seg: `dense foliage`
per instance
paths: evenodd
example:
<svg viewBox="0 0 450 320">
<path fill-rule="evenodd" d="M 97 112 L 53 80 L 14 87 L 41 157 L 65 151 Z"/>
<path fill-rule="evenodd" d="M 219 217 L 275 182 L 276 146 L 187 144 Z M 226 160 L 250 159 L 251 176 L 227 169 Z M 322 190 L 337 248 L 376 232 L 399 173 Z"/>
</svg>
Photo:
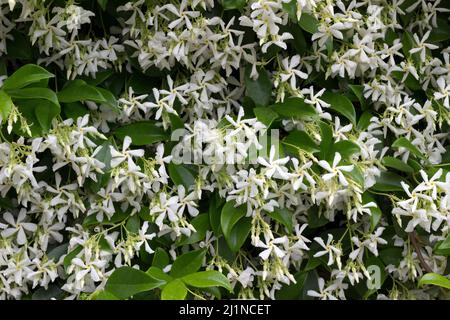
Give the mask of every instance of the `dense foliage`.
<svg viewBox="0 0 450 320">
<path fill-rule="evenodd" d="M 449 298 L 450 208 L 450 3 L 438 0 L 141 0 L 128 2 L 124 0 L 0 0 L 0 299 L 250 299 L 440 299 Z"/>
</svg>

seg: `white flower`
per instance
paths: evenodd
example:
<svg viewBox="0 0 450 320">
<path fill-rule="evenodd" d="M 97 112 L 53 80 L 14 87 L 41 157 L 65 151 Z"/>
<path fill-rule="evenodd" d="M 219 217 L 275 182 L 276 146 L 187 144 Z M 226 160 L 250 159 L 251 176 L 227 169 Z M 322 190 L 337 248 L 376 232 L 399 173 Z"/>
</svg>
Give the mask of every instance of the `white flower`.
<svg viewBox="0 0 450 320">
<path fill-rule="evenodd" d="M 307 293 L 308 296 L 320 298 L 322 300 L 337 300 L 337 298 L 331 293 L 331 289 L 333 288 L 329 287 L 325 288 L 325 283 L 324 279 L 320 277 L 318 280 L 318 287 L 319 291 L 318 292 L 314 290 L 308 290 Z"/>
<path fill-rule="evenodd" d="M 437 81 L 438 89 L 439 87 L 439 92 L 434 92 L 434 98 L 438 100 L 442 100 L 443 98 L 443 104 L 446 108 L 450 109 L 449 96 L 450 88 L 450 84 L 446 84 L 448 83 L 444 77 L 440 77 Z"/>
<path fill-rule="evenodd" d="M 417 47 L 413 47 L 408 51 L 412 54 L 419 52 L 420 52 L 420 58 L 422 62 L 425 62 L 426 50 L 427 48 L 431 50 L 437 49 L 439 47 L 436 45 L 430 44 L 425 42 L 428 38 L 430 34 L 431 30 L 428 30 L 424 35 L 421 40 L 419 38 L 417 34 L 414 34 L 413 37 L 417 45 Z"/>
<path fill-rule="evenodd" d="M 289 57 L 283 59 L 281 63 L 283 67 L 283 71 L 284 72 L 280 73 L 281 81 L 284 82 L 288 81 L 290 78 L 290 84 L 291 88 L 295 90 L 297 87 L 296 82 L 296 78 L 298 77 L 302 79 L 307 79 L 308 75 L 300 70 L 296 69 L 299 66 L 300 62 L 300 56 L 298 55 L 294 55 L 289 62 Z"/>
<path fill-rule="evenodd" d="M 320 257 L 327 254 L 329 255 L 328 263 L 326 263 L 330 266 L 331 265 L 336 261 L 337 264 L 339 269 L 341 269 L 341 260 L 340 258 L 342 254 L 342 250 L 332 244 L 333 242 L 333 236 L 332 234 L 328 234 L 328 238 L 326 244 L 324 242 L 321 237 L 315 237 L 314 240 L 325 250 L 319 251 L 312 256 L 315 257 Z"/>
<path fill-rule="evenodd" d="M 275 146 L 271 145 L 270 153 L 268 161 L 262 157 L 258 157 L 257 162 L 265 167 L 263 171 L 265 176 L 268 178 L 275 178 L 282 179 L 286 180 L 290 178 L 290 174 L 288 173 L 288 169 L 284 166 L 290 159 L 290 157 L 287 157 L 275 160 L 275 153 L 276 151 Z"/>
<path fill-rule="evenodd" d="M 266 244 L 261 241 L 256 245 L 259 247 L 265 248 L 265 250 L 260 253 L 259 252 L 259 256 L 264 260 L 267 260 L 271 254 L 272 252 L 279 258 L 283 258 L 286 254 L 284 250 L 280 249 L 277 245 L 281 244 L 285 245 L 288 243 L 288 239 L 286 235 L 282 237 L 277 238 L 270 240 L 266 240 Z"/>
<path fill-rule="evenodd" d="M 347 186 L 348 182 L 344 175 L 341 171 L 348 172 L 349 172 L 353 170 L 354 166 L 352 165 L 338 166 L 338 165 L 342 158 L 339 152 L 336 152 L 334 157 L 332 166 L 326 161 L 321 159 L 318 163 L 321 167 L 328 171 L 329 173 L 323 175 L 322 178 L 325 182 L 338 175 L 339 181 L 343 186 Z"/>
<path fill-rule="evenodd" d="M 110 146 L 111 155 L 112 159 L 111 160 L 111 167 L 114 168 L 120 165 L 122 162 L 127 161 L 128 167 L 129 170 L 133 170 L 138 166 L 133 162 L 133 157 L 141 157 L 145 154 L 143 149 L 132 150 L 128 150 L 132 142 L 131 138 L 128 136 L 126 136 L 123 141 L 122 152 L 117 151 L 114 147 Z"/>
<path fill-rule="evenodd" d="M 33 233 L 37 231 L 37 225 L 33 223 L 27 222 L 27 209 L 21 209 L 18 216 L 16 221 L 13 216 L 10 212 L 6 212 L 3 214 L 3 218 L 10 226 L 1 232 L 1 237 L 8 238 L 16 234 L 16 241 L 18 245 L 23 245 L 27 242 L 26 231 Z"/>
<path fill-rule="evenodd" d="M 135 244 L 135 250 L 138 251 L 140 247 L 144 244 L 145 250 L 147 253 L 151 254 L 155 251 L 151 249 L 151 248 L 148 242 L 148 241 L 153 239 L 156 235 L 156 233 L 154 233 L 148 234 L 147 231 L 149 227 L 149 225 L 148 221 L 144 221 L 144 222 L 138 233 L 138 239 L 139 239 Z"/>
</svg>

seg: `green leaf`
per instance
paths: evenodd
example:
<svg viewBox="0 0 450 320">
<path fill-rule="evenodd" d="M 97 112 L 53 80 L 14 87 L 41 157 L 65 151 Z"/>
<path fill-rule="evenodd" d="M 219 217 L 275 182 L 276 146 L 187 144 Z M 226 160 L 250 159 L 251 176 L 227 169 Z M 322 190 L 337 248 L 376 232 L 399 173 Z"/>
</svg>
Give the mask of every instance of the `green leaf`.
<svg viewBox="0 0 450 320">
<path fill-rule="evenodd" d="M 446 239 L 438 243 L 437 244 L 434 250 L 434 253 L 438 255 L 449 256 L 450 254 L 450 234 L 448 234 Z"/>
<path fill-rule="evenodd" d="M 151 266 L 146 272 L 146 273 L 154 278 L 167 283 L 173 280 L 173 278 L 167 274 L 163 272 L 160 268 L 153 266 Z"/>
<path fill-rule="evenodd" d="M 52 90 L 45 88 L 32 87 L 20 89 L 8 90 L 8 94 L 14 99 L 16 100 L 18 105 L 24 105 L 24 101 L 26 100 L 30 101 L 30 104 L 26 103 L 27 107 L 31 104 L 33 111 L 34 115 L 36 118 L 39 126 L 42 128 L 43 132 L 47 132 L 51 127 L 52 120 L 60 113 L 60 106 L 56 94 Z M 26 119 L 33 123 L 33 119 Z"/>
<path fill-rule="evenodd" d="M 382 250 L 379 252 L 379 256 L 385 265 L 387 265 L 391 264 L 395 266 L 398 266 L 402 258 L 402 248 L 396 247 L 391 247 Z"/>
<path fill-rule="evenodd" d="M 200 250 L 191 251 L 179 256 L 174 262 L 169 275 L 175 278 L 180 278 L 188 274 L 194 273 L 199 270 L 201 266 L 206 253 L 205 249 L 198 249 Z"/>
<path fill-rule="evenodd" d="M 65 256 L 63 260 L 63 265 L 66 271 L 68 270 L 66 269 L 70 266 L 72 259 L 73 259 L 80 253 L 83 248 L 81 245 L 77 245 L 74 249 Z"/>
<path fill-rule="evenodd" d="M 187 293 L 187 289 L 185 285 L 182 281 L 178 279 L 174 279 L 174 280 L 168 283 L 163 289 L 161 295 L 161 300 L 184 300 L 186 297 Z"/>
<path fill-rule="evenodd" d="M 222 230 L 226 238 L 230 235 L 232 229 L 241 218 L 245 217 L 247 210 L 246 205 L 242 205 L 235 207 L 235 201 L 228 201 L 222 209 L 221 218 L 221 224 Z"/>
<path fill-rule="evenodd" d="M 344 172 L 344 174 L 347 178 L 351 178 L 353 181 L 357 183 L 360 188 L 363 188 L 365 180 L 364 179 L 363 173 L 359 167 L 358 166 L 354 166 L 353 170 L 349 172 Z"/>
<path fill-rule="evenodd" d="M 155 251 L 152 262 L 152 266 L 154 266 L 162 269 L 162 268 L 166 267 L 169 263 L 169 256 L 165 250 L 161 248 L 157 248 Z"/>
<path fill-rule="evenodd" d="M 366 100 L 363 95 L 364 87 L 363 85 L 349 85 L 349 87 L 355 96 L 357 97 L 360 104 L 363 109 L 365 109 L 367 104 L 366 105 Z"/>
<path fill-rule="evenodd" d="M 232 288 L 228 279 L 221 273 L 217 271 L 213 270 L 208 270 L 187 275 L 182 278 L 182 281 L 186 284 L 193 287 L 202 288 L 218 286 L 222 287 L 228 290 L 228 291 L 232 291 Z"/>
<path fill-rule="evenodd" d="M 56 93 L 51 90 L 47 88 L 41 88 L 35 87 L 37 88 L 25 88 L 21 89 L 7 90 L 8 95 L 12 98 L 15 99 L 42 99 L 47 100 L 59 107 L 59 103 Z"/>
<path fill-rule="evenodd" d="M 308 227 L 312 229 L 321 227 L 325 225 L 330 222 L 324 215 L 319 212 L 319 207 L 315 206 L 312 206 L 308 211 L 307 220 L 308 218 Z"/>
<path fill-rule="evenodd" d="M 403 148 L 407 149 L 411 153 L 419 158 L 424 159 L 426 158 L 424 156 L 417 147 L 411 143 L 408 139 L 404 137 L 401 137 L 394 141 L 394 142 L 392 145 L 393 148 Z"/>
<path fill-rule="evenodd" d="M 84 115 L 89 114 L 89 111 L 87 107 L 80 102 L 73 102 L 75 103 L 71 103 L 63 104 L 62 109 L 64 113 L 67 118 L 71 118 L 75 120 L 79 117 L 83 117 Z"/>
<path fill-rule="evenodd" d="M 128 218 L 128 219 L 125 227 L 127 231 L 132 233 L 136 234 L 139 232 L 140 226 L 140 221 L 138 213 L 133 215 Z"/>
<path fill-rule="evenodd" d="M 249 218 L 242 218 L 233 228 L 228 235 L 229 236 L 225 236 L 225 239 L 231 251 L 235 253 L 238 252 L 246 240 L 250 232 L 251 228 L 251 221 L 252 219 L 248 217 Z"/>
<path fill-rule="evenodd" d="M 210 223 L 213 233 L 214 231 L 215 236 L 218 236 L 222 234 L 221 225 L 220 226 L 221 214 L 221 208 L 223 203 L 223 199 L 221 198 L 217 192 L 216 192 L 211 195 L 210 200 L 208 214 L 209 212 Z"/>
<path fill-rule="evenodd" d="M 348 159 L 353 155 L 359 152 L 360 152 L 360 147 L 355 143 L 349 140 L 342 140 L 335 143 L 334 144 L 332 150 L 331 156 L 334 157 L 335 152 L 339 152 L 341 155 L 343 160 L 344 159 Z"/>
<path fill-rule="evenodd" d="M 302 13 L 299 22 L 299 24 L 301 28 L 309 33 L 313 34 L 317 32 L 318 30 L 319 21 L 313 16 L 307 13 L 303 12 Z"/>
<path fill-rule="evenodd" d="M 15 89 L 19 89 L 36 82 L 38 82 L 44 79 L 54 78 L 54 75 L 43 68 L 39 66 L 32 64 L 27 64 L 16 71 L 9 77 L 4 81 L 3 85 L 3 89 L 6 90 Z"/>
<path fill-rule="evenodd" d="M 195 178 L 194 176 L 189 169 L 187 169 L 184 165 L 178 164 L 178 165 L 171 162 L 168 166 L 169 175 L 171 179 L 174 183 L 176 185 L 183 185 L 187 191 L 189 187 L 195 184 Z"/>
<path fill-rule="evenodd" d="M 106 290 L 102 290 L 100 291 L 95 293 L 93 297 L 92 296 L 92 300 L 119 300 L 121 299 L 110 292 Z"/>
<path fill-rule="evenodd" d="M 165 284 L 165 282 L 161 280 L 156 279 L 142 271 L 129 267 L 120 267 L 122 268 L 115 269 L 107 281 L 105 288 L 108 291 L 119 298 L 124 299 L 128 298 L 138 293 L 154 289 L 159 287 Z"/>
<path fill-rule="evenodd" d="M 58 94 L 58 98 L 60 102 L 64 103 L 68 103 L 80 101 L 91 101 L 101 103 L 105 103 L 108 101 L 99 90 L 95 87 L 86 83 L 85 81 L 77 79 L 68 83 Z"/>
<path fill-rule="evenodd" d="M 413 48 L 416 47 L 416 44 L 413 37 L 410 32 L 406 31 L 404 31 L 402 37 L 402 50 L 406 58 L 412 57 L 413 60 L 415 64 L 419 64 L 420 60 L 419 53 L 416 53 L 412 54 L 408 51 Z"/>
<path fill-rule="evenodd" d="M 114 135 L 118 137 L 123 140 L 128 135 L 132 140 L 132 144 L 138 146 L 148 145 L 157 142 L 164 141 L 168 139 L 168 135 L 164 132 L 163 128 L 156 126 L 154 122 L 150 121 L 142 121 L 123 126 L 114 131 Z"/>
<path fill-rule="evenodd" d="M 348 119 L 354 125 L 356 125 L 356 113 L 353 105 L 351 101 L 344 95 L 327 91 L 322 95 L 321 99 L 330 104 L 330 108 L 336 111 Z"/>
<path fill-rule="evenodd" d="M 95 89 L 102 95 L 105 100 L 105 101 L 103 104 L 108 106 L 112 108 L 115 112 L 120 112 L 120 111 L 117 99 L 116 98 L 113 93 L 103 88 L 98 87 L 98 88 Z"/>
<path fill-rule="evenodd" d="M 297 22 L 297 2 L 296 0 L 292 0 L 289 2 L 283 2 L 282 5 L 284 11 L 288 13 L 289 19 L 295 22 Z"/>
<path fill-rule="evenodd" d="M 106 9 L 106 5 L 107 7 L 108 0 L 97 0 L 98 3 L 102 9 L 103 10 L 105 11 Z"/>
<path fill-rule="evenodd" d="M 9 95 L 8 95 L 2 90 L 0 90 L 0 111 L 1 123 L 2 123 L 6 122 L 10 112 L 14 105 Z"/>
<path fill-rule="evenodd" d="M 371 112 L 369 111 L 365 111 L 360 117 L 357 124 L 356 128 L 361 131 L 363 131 L 367 129 L 370 124 L 370 120 L 373 116 Z"/>
<path fill-rule="evenodd" d="M 268 129 L 272 123 L 278 118 L 278 114 L 269 108 L 262 107 L 260 108 L 254 108 L 253 110 L 255 115 L 258 120 L 259 121 L 266 125 Z"/>
<path fill-rule="evenodd" d="M 320 151 L 319 155 L 321 159 L 328 159 L 331 154 L 332 150 L 333 142 L 333 133 L 332 129 L 330 125 L 323 121 L 319 121 L 320 134 L 321 138 L 320 147 Z"/>
<path fill-rule="evenodd" d="M 308 120 L 317 117 L 316 109 L 312 106 L 304 102 L 302 98 L 295 97 L 291 97 L 286 99 L 281 103 L 277 103 L 269 107 L 277 113 L 282 117 L 288 118 L 292 118 L 302 120 Z"/>
<path fill-rule="evenodd" d="M 397 170 L 409 173 L 413 173 L 414 171 L 414 169 L 410 166 L 404 162 L 399 159 L 393 157 L 387 156 L 385 156 L 382 160 L 382 164 L 387 167 L 393 168 Z"/>
<path fill-rule="evenodd" d="M 380 176 L 376 178 L 376 184 L 370 188 L 376 191 L 386 192 L 393 191 L 405 191 L 402 187 L 400 182 L 405 180 L 404 178 L 392 172 L 388 171 L 384 172 L 382 172 Z"/>
<path fill-rule="evenodd" d="M 287 146 L 288 146 L 303 150 L 309 153 L 314 153 L 320 151 L 319 147 L 311 137 L 305 132 L 296 130 L 297 131 L 293 131 L 281 142 Z"/>
<path fill-rule="evenodd" d="M 224 10 L 242 9 L 246 6 L 247 2 L 247 0 L 221 0 L 222 8 L 223 6 Z"/>
<path fill-rule="evenodd" d="M 184 123 L 178 115 L 171 113 L 169 113 L 169 117 L 171 125 L 171 128 L 172 132 L 176 130 L 177 129 L 183 129 L 184 127 Z"/>
<path fill-rule="evenodd" d="M 448 289 L 450 289 L 450 280 L 447 278 L 441 275 L 434 273 L 428 273 L 424 275 L 423 275 L 419 281 L 418 283 L 418 287 L 421 287 L 425 285 L 433 285 L 442 287 Z"/>
<path fill-rule="evenodd" d="M 247 94 L 254 102 L 258 106 L 263 106 L 261 107 L 267 106 L 270 102 L 272 90 L 272 84 L 268 72 L 264 69 L 261 68 L 258 73 L 258 77 L 256 81 L 250 78 L 250 74 L 251 68 L 247 67 L 245 75 L 245 83 Z"/>
<path fill-rule="evenodd" d="M 448 24 L 448 20 L 443 18 L 438 17 L 437 20 L 437 28 L 434 28 L 431 30 L 429 38 L 428 37 L 427 42 L 434 43 L 439 42 L 446 41 L 450 39 L 450 25 Z"/>
<path fill-rule="evenodd" d="M 268 215 L 275 220 L 280 223 L 284 225 L 289 231 L 290 233 L 293 229 L 293 225 L 292 218 L 293 214 L 288 210 L 284 208 L 276 208 L 271 212 L 267 212 Z"/>
<path fill-rule="evenodd" d="M 31 300 L 47 300 L 47 301 L 52 299 L 61 300 L 64 298 L 64 291 L 58 286 L 53 284 L 49 284 L 48 288 L 42 287 L 39 288 L 35 291 L 34 292 L 31 297 Z"/>
</svg>

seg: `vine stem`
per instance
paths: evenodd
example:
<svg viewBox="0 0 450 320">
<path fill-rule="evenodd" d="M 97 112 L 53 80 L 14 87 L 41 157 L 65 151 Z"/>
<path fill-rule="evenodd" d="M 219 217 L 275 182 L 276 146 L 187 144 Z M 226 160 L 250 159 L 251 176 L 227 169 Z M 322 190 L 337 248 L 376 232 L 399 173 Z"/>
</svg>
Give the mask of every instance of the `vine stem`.
<svg viewBox="0 0 450 320">
<path fill-rule="evenodd" d="M 421 267 L 427 271 L 429 273 L 433 273 L 433 271 L 429 265 L 425 261 L 421 252 L 421 247 L 417 240 L 418 240 L 417 237 L 418 237 L 416 232 L 415 230 L 410 233 L 409 234 L 410 239 L 412 244 L 413 245 L 418 257 Z"/>
</svg>

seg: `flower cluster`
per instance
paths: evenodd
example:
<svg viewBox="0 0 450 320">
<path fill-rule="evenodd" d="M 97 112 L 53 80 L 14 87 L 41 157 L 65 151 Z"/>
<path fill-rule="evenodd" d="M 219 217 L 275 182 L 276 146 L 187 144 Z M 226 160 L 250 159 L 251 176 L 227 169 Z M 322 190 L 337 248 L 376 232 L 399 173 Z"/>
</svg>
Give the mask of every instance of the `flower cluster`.
<svg viewBox="0 0 450 320">
<path fill-rule="evenodd" d="M 190 298 L 295 299 L 448 299 L 450 239 L 450 6 L 442 0 L 272 0 L 74 1 L 0 0 L 0 299 Z M 125 272 L 128 280 L 138 271 L 140 278 L 158 279 L 160 286 L 143 294 L 138 291 L 125 297 L 112 286 Z M 175 293 L 168 283 L 181 280 L 182 288 Z M 180 265 L 188 262 L 197 269 L 180 271 Z M 198 285 L 206 271 L 209 276 L 207 284 Z M 197 275 L 197 282 L 189 281 L 189 274 Z M 178 156 L 181 149 L 188 157 Z"/>
</svg>

